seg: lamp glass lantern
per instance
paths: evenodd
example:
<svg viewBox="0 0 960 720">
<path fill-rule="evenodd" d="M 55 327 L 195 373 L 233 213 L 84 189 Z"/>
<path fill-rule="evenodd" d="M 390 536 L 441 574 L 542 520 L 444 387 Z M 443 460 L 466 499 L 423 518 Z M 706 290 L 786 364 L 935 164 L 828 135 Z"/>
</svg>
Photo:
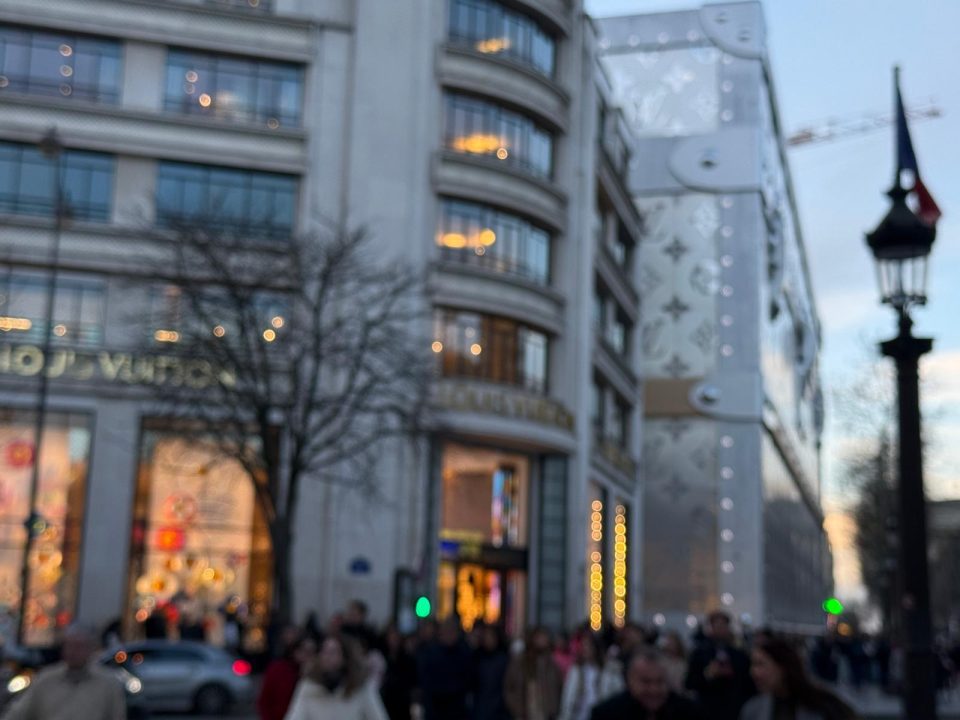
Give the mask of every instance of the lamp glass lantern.
<svg viewBox="0 0 960 720">
<path fill-rule="evenodd" d="M 900 312 L 906 312 L 912 306 L 926 304 L 928 262 L 935 236 L 935 228 L 924 223 L 906 203 L 908 191 L 898 183 L 887 193 L 893 203 L 888 213 L 875 230 L 867 235 L 867 241 L 875 260 L 879 286 L 882 302 L 890 305 Z"/>
</svg>

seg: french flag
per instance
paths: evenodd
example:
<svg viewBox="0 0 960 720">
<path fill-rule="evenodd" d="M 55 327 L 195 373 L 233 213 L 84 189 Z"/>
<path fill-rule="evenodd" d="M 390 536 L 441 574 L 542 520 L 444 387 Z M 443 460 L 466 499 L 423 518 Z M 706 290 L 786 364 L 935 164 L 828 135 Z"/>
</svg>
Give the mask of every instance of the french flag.
<svg viewBox="0 0 960 720">
<path fill-rule="evenodd" d="M 898 164 L 897 175 L 898 185 L 904 169 L 912 172 L 914 183 L 913 187 L 908 189 L 915 193 L 918 205 L 917 214 L 921 221 L 929 227 L 934 227 L 942 214 L 940 209 L 921 179 L 916 156 L 909 132 L 906 115 L 899 84 L 899 67 L 895 72 L 897 147 L 897 154 Z"/>
</svg>

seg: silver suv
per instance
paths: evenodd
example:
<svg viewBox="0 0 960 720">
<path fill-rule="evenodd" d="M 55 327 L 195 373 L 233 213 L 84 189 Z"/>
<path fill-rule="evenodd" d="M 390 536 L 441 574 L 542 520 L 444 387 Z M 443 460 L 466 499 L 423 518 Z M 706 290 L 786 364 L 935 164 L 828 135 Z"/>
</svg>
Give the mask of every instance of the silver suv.
<svg viewBox="0 0 960 720">
<path fill-rule="evenodd" d="M 100 662 L 107 666 L 119 666 L 142 680 L 141 702 L 150 711 L 194 711 L 206 715 L 224 714 L 233 704 L 245 704 L 252 701 L 254 692 L 249 663 L 232 655 L 223 649 L 197 642 L 174 642 L 158 640 L 127 644 L 109 654 L 102 656 Z"/>
</svg>

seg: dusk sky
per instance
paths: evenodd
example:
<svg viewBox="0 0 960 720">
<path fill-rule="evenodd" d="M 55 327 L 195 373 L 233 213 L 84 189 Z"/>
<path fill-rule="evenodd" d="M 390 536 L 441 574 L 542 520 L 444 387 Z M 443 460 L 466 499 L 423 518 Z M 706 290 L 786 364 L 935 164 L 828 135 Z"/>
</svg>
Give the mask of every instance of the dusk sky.
<svg viewBox="0 0 960 720">
<path fill-rule="evenodd" d="M 915 312 L 917 334 L 935 337 L 935 352 L 923 363 L 925 406 L 937 420 L 928 423 L 933 449 L 926 468 L 928 492 L 934 499 L 960 498 L 960 201 L 960 85 L 949 79 L 960 58 L 952 28 L 960 24 L 960 3 L 955 0 L 803 0 L 763 0 L 769 50 L 782 123 L 787 133 L 834 118 L 841 120 L 892 113 L 892 66 L 900 64 L 903 95 L 908 107 L 936 103 L 944 116 L 912 124 L 911 131 L 923 179 L 944 213 L 931 260 L 929 306 Z M 875 227 L 888 208 L 887 191 L 893 179 L 894 132 L 889 128 L 834 141 L 790 149 L 789 157 L 824 335 L 822 366 L 828 402 L 836 390 L 873 371 L 875 342 L 895 333 L 892 311 L 879 306 L 873 263 L 864 242 L 864 232 Z M 835 511 L 847 500 L 839 478 L 844 450 L 853 444 L 849 428 L 840 425 L 833 401 L 829 403 L 823 461 L 826 510 Z M 697 8 L 699 3 L 679 0 L 586 0 L 588 10 L 597 17 Z M 848 548 L 850 525 L 841 514 L 827 518 L 836 552 L 838 593 L 853 592 L 858 580 Z"/>
</svg>

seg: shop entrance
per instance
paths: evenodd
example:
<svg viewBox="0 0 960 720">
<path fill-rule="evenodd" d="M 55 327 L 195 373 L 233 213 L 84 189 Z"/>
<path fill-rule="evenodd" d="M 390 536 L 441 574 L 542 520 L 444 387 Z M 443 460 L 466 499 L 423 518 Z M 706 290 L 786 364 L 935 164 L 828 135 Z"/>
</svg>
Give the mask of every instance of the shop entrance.
<svg viewBox="0 0 960 720">
<path fill-rule="evenodd" d="M 522 633 L 526 619 L 528 564 L 530 461 L 526 456 L 493 449 L 447 443 L 443 452 L 441 517 L 437 587 L 437 615 L 440 620 L 456 615 L 467 632 L 479 622 L 500 626 L 510 637 Z"/>
</svg>

